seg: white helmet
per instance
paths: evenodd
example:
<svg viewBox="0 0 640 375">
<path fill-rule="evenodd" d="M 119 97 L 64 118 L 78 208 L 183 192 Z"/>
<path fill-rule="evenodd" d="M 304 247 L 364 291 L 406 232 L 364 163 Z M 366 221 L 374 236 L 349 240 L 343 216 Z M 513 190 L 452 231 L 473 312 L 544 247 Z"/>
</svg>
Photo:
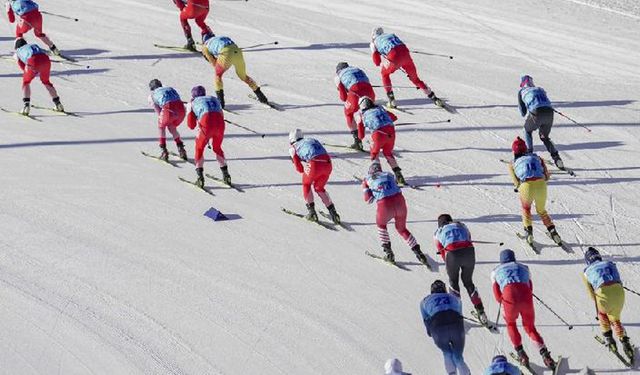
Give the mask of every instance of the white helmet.
<svg viewBox="0 0 640 375">
<path fill-rule="evenodd" d="M 374 102 L 367 96 L 363 96 L 359 98 L 358 103 L 359 108 L 361 111 L 365 111 L 365 110 L 370 108 L 374 106 Z"/>
<path fill-rule="evenodd" d="M 385 32 L 384 31 L 382 27 L 377 27 L 373 29 L 372 32 L 371 36 L 372 40 L 381 35 Z"/>
<path fill-rule="evenodd" d="M 293 129 L 289 134 L 289 140 L 290 144 L 293 144 L 304 137 L 301 129 Z"/>
</svg>

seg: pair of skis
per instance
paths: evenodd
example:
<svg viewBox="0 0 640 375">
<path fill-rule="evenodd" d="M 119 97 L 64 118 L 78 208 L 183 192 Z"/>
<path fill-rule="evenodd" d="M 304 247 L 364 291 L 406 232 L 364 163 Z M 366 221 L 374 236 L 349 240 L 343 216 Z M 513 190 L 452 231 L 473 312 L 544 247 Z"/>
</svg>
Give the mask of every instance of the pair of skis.
<svg viewBox="0 0 640 375">
<path fill-rule="evenodd" d="M 529 236 L 526 233 L 524 234 L 516 231 L 515 233 L 518 238 L 526 243 L 531 250 L 538 255 L 541 253 L 537 243 L 533 239 L 533 235 L 529 240 Z M 573 252 L 569 246 L 565 242 L 561 240 L 557 242 L 548 232 L 544 232 L 548 237 L 556 243 L 556 245 L 568 253 L 572 253 Z"/>
<path fill-rule="evenodd" d="M 521 370 L 523 374 L 537 375 L 538 373 L 532 368 L 530 363 L 527 367 L 521 363 L 518 357 L 515 353 L 511 352 L 509 354 L 512 359 Z M 558 375 L 559 373 L 562 362 L 565 358 L 559 355 L 556 360 L 555 366 L 552 370 L 554 375 Z"/>
<path fill-rule="evenodd" d="M 627 367 L 632 368 L 635 366 L 635 359 L 633 355 L 636 349 L 635 346 L 632 346 L 633 352 L 632 350 L 631 355 L 629 358 L 625 358 L 618 350 L 613 350 L 609 349 L 606 342 L 603 337 L 597 335 L 597 336 L 594 337 L 596 341 L 602 345 L 606 348 L 617 357 L 617 358 L 623 365 Z"/>
<path fill-rule="evenodd" d="M 206 173 L 205 172 L 204 176 L 223 185 L 223 186 L 227 188 L 231 188 L 239 192 L 244 193 L 244 190 L 243 190 L 237 186 L 232 183 L 228 183 L 223 180 L 225 179 L 222 179 L 216 176 Z M 196 163 L 192 160 L 187 158 L 185 159 L 181 158 L 180 155 L 172 151 L 168 153 L 170 154 L 169 155 L 176 157 L 193 165 Z M 191 183 L 195 184 L 195 181 Z M 187 181 L 190 182 L 192 181 Z"/>
<path fill-rule="evenodd" d="M 335 226 L 338 225 L 348 230 L 346 225 L 342 224 L 330 223 L 332 224 L 322 221 L 318 220 L 314 221 L 306 219 L 306 215 L 281 207 L 281 211 L 292 216 L 300 218 L 310 222 L 310 223 L 314 223 L 328 230 L 337 231 Z M 330 216 L 322 211 L 320 211 L 320 215 L 330 220 Z"/>
<path fill-rule="evenodd" d="M 372 258 L 379 260 L 403 270 L 408 271 L 410 269 L 396 261 L 391 261 L 387 259 L 383 256 L 367 251 L 365 251 L 365 254 Z M 427 267 L 430 271 L 434 271 L 434 270 L 431 264 L 428 261 L 424 262 L 419 262 L 422 264 Z"/>
</svg>

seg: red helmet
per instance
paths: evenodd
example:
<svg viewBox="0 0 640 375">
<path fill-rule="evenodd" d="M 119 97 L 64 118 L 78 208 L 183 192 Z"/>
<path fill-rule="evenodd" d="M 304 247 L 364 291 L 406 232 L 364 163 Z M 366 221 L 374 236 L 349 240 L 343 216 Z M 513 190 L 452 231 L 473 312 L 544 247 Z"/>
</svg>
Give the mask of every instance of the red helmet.
<svg viewBox="0 0 640 375">
<path fill-rule="evenodd" d="M 518 136 L 514 141 L 512 144 L 512 152 L 516 155 L 520 155 L 525 154 L 527 150 L 527 146 L 524 140 L 522 139 Z"/>
</svg>

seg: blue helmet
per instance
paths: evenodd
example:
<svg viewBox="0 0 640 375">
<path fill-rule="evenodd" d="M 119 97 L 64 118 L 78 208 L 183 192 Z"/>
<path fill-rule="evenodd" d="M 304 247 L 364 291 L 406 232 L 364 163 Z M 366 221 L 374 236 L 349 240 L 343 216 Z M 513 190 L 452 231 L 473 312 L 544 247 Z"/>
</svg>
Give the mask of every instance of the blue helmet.
<svg viewBox="0 0 640 375">
<path fill-rule="evenodd" d="M 202 42 L 205 43 L 210 39 L 216 36 L 215 35 L 213 32 L 209 32 L 207 33 L 202 35 Z"/>
<path fill-rule="evenodd" d="M 500 252 L 500 263 L 502 264 L 516 261 L 516 259 L 514 251 L 510 249 L 505 249 Z"/>
<path fill-rule="evenodd" d="M 590 265 L 598 261 L 602 261 L 602 258 L 598 250 L 593 247 L 589 247 L 587 251 L 586 251 L 584 255 L 587 265 Z"/>
<path fill-rule="evenodd" d="M 507 358 L 503 355 L 497 355 L 493 357 L 492 363 L 504 362 L 507 362 Z"/>
<path fill-rule="evenodd" d="M 203 86 L 199 85 L 194 87 L 191 89 L 191 94 L 192 98 L 194 98 L 207 95 L 206 94 L 206 90 Z"/>
<path fill-rule="evenodd" d="M 447 292 L 447 288 L 445 283 L 441 280 L 437 279 L 439 280 L 435 280 L 431 285 L 431 293 L 445 293 Z"/>
<path fill-rule="evenodd" d="M 534 82 L 532 77 L 528 75 L 525 75 L 521 77 L 521 79 L 520 88 L 527 87 L 535 87 Z"/>
</svg>

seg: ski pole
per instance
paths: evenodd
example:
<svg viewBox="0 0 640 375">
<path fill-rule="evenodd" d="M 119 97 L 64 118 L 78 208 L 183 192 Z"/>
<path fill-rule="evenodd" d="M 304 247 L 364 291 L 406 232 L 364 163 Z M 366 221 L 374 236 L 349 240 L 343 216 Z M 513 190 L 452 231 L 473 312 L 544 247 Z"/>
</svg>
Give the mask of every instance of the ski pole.
<svg viewBox="0 0 640 375">
<path fill-rule="evenodd" d="M 568 323 L 553 310 L 545 303 L 535 294 L 532 295 L 545 307 L 561 321 L 566 325 L 567 325 L 569 330 L 573 329 L 573 326 Z"/>
<path fill-rule="evenodd" d="M 637 292 L 631 289 L 624 286 L 623 287 L 624 289 L 630 292 L 639 296 L 640 296 L 640 293 Z"/>
<path fill-rule="evenodd" d="M 591 129 L 586 126 L 579 123 L 561 112 L 555 109 L 553 109 L 554 112 L 558 114 L 572 122 L 577 125 L 582 127 L 588 131 L 589 132 L 591 132 Z"/>
<path fill-rule="evenodd" d="M 265 134 L 257 132 L 254 130 L 239 124 L 229 120 L 225 119 L 224 121 L 229 124 L 243 129 L 252 133 L 259 135 L 263 138 L 265 137 Z"/>
<path fill-rule="evenodd" d="M 409 52 L 425 55 L 443 57 L 453 59 L 454 57 L 450 55 L 440 54 L 434 53 L 430 53 L 416 50 L 412 50 Z"/>
<path fill-rule="evenodd" d="M 57 17 L 65 19 L 72 20 L 76 22 L 80 21 L 79 20 L 78 18 L 71 17 L 54 13 L 49 12 L 45 11 L 41 11 L 42 14 L 46 14 L 48 15 Z"/>
<path fill-rule="evenodd" d="M 502 300 L 499 305 L 498 311 L 495 322 L 496 327 L 498 326 L 498 322 L 500 318 L 501 312 Z"/>
<path fill-rule="evenodd" d="M 382 85 L 372 85 L 372 87 L 379 88 L 384 88 L 388 87 L 395 88 L 412 89 L 419 89 L 419 87 L 415 86 L 400 86 L 388 85 L 390 86 Z"/>
<path fill-rule="evenodd" d="M 278 45 L 278 41 L 273 41 L 275 42 L 263 43 L 240 48 L 243 50 L 259 47 L 271 45 Z"/>
</svg>

